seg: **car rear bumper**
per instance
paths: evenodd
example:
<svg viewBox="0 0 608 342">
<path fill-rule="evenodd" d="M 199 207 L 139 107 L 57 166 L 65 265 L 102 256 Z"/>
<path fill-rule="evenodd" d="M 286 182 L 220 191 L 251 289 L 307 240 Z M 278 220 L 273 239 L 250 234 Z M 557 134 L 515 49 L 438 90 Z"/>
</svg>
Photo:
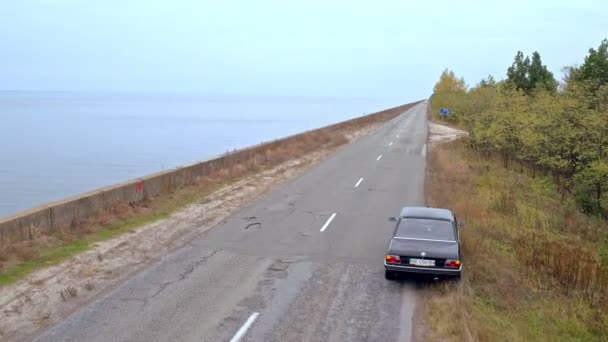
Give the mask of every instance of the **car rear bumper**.
<svg viewBox="0 0 608 342">
<path fill-rule="evenodd" d="M 430 268 L 401 265 L 388 265 L 385 261 L 384 265 L 386 270 L 394 272 L 411 273 L 425 274 L 436 275 L 440 275 L 457 276 L 461 274 L 462 266 L 457 269 L 452 269 Z"/>
</svg>

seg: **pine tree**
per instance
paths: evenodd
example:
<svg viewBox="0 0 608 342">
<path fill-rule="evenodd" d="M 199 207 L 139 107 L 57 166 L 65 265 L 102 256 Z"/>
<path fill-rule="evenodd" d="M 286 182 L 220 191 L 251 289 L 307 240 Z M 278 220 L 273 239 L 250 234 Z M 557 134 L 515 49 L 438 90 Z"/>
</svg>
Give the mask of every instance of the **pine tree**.
<svg viewBox="0 0 608 342">
<path fill-rule="evenodd" d="M 557 88 L 557 82 L 554 78 L 553 74 L 548 70 L 546 66 L 542 64 L 541 58 L 539 53 L 535 51 L 532 56 L 532 61 L 527 55 L 525 58 L 522 52 L 518 51 L 511 66 L 507 71 L 507 83 L 514 85 L 516 89 L 522 90 L 529 95 L 538 87 L 553 92 L 555 92 Z"/>
<path fill-rule="evenodd" d="M 590 91 L 595 92 L 603 85 L 608 84 L 608 39 L 604 39 L 601 43 L 597 50 L 590 48 L 589 50 L 589 54 L 585 59 L 584 63 L 580 66 L 576 75 L 578 80 L 588 82 L 591 88 Z"/>
<path fill-rule="evenodd" d="M 518 51 L 514 59 L 512 66 L 508 68 L 507 73 L 507 82 L 514 85 L 517 89 L 521 89 L 525 91 L 529 89 L 528 79 L 528 75 L 527 75 L 530 63 L 528 56 L 524 60 L 524 54 L 520 51 Z"/>
<path fill-rule="evenodd" d="M 532 55 L 532 59 L 528 71 L 528 79 L 529 87 L 528 92 L 538 87 L 541 87 L 551 92 L 555 92 L 557 88 L 557 82 L 554 77 L 552 73 L 548 70 L 546 66 L 542 64 L 541 58 L 539 53 L 536 50 Z"/>
</svg>

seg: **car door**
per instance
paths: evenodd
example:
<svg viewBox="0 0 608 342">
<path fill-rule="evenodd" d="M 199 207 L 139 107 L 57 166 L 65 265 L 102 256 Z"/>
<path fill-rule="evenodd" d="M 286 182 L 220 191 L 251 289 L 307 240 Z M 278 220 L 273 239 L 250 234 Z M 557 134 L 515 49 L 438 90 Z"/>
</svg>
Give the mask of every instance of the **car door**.
<svg viewBox="0 0 608 342">
<path fill-rule="evenodd" d="M 456 234 L 456 238 L 458 245 L 458 254 L 460 259 L 462 258 L 461 251 L 460 232 L 460 228 L 458 225 L 458 223 L 457 218 L 455 214 L 453 214 L 453 220 L 452 225 L 453 223 L 454 230 Z"/>
</svg>

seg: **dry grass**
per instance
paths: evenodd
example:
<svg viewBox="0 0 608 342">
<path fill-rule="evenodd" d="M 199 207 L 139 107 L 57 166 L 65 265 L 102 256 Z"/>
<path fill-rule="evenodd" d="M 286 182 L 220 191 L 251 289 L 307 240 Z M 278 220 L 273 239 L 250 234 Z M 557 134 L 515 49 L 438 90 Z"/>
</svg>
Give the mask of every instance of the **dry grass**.
<svg viewBox="0 0 608 342">
<path fill-rule="evenodd" d="M 504 169 L 499 162 L 482 158 L 467 148 L 465 141 L 439 146 L 429 153 L 426 191 L 429 205 L 451 208 L 467 223 L 462 233 L 464 268 L 463 280 L 458 284 L 439 284 L 432 289 L 425 316 L 430 324 L 429 340 L 443 339 L 458 341 L 532 341 L 536 340 L 565 341 L 578 340 L 587 341 L 608 339 L 607 273 L 600 260 L 599 252 L 608 233 L 606 222 L 580 214 L 567 202 L 561 202 L 559 193 L 551 180 L 540 177 L 533 178 L 517 170 Z"/>
<path fill-rule="evenodd" d="M 85 284 L 84 286 L 87 291 L 92 291 L 95 287 L 95 286 L 89 279 Z"/>
<path fill-rule="evenodd" d="M 34 319 L 32 319 L 32 323 L 37 327 L 39 328 L 44 326 L 48 324 L 51 317 L 51 313 L 49 312 L 42 312 Z"/>
<path fill-rule="evenodd" d="M 196 184 L 175 189 L 155 198 L 148 198 L 138 203 L 118 203 L 109 210 L 98 213 L 94 216 L 84 219 L 73 220 L 70 226 L 48 235 L 44 235 L 32 240 L 17 242 L 0 249 L 0 286 L 10 284 L 22 278 L 36 269 L 57 263 L 72 255 L 89 249 L 94 242 L 104 240 L 130 231 L 135 227 L 167 217 L 177 210 L 191 203 L 204 201 L 205 197 L 221 187 L 245 177 L 277 166 L 287 161 L 296 159 L 316 151 L 334 149 L 349 142 L 348 136 L 359 131 L 387 121 L 393 118 L 416 103 L 413 103 L 368 116 L 308 132 L 279 141 L 270 143 L 263 148 L 256 148 L 244 153 L 229 153 L 222 158 L 224 167 L 219 168 L 198 180 Z M 103 262 L 103 255 L 98 253 L 98 260 Z"/>
<path fill-rule="evenodd" d="M 608 310 L 608 270 L 601 265 L 597 250 L 591 250 L 577 240 L 569 237 L 556 240 L 537 234 L 532 234 L 526 238 L 520 238 L 516 245 L 515 252 L 531 272 L 544 273 L 552 277 L 565 293 L 579 292 L 588 300 L 597 306 Z"/>
<path fill-rule="evenodd" d="M 78 296 L 78 289 L 72 286 L 68 286 L 64 288 L 59 292 L 59 293 L 63 301 L 66 301 L 70 299 L 70 298 L 74 298 Z"/>
</svg>

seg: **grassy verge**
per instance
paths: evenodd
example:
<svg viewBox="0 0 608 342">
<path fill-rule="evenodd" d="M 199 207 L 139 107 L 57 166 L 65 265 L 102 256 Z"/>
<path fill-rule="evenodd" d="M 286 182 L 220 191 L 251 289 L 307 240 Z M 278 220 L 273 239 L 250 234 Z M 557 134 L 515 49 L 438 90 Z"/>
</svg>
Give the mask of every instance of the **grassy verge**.
<svg viewBox="0 0 608 342">
<path fill-rule="evenodd" d="M 426 190 L 429 205 L 452 208 L 466 223 L 461 235 L 465 267 L 462 281 L 458 284 L 439 284 L 431 287 L 425 315 L 429 328 L 429 340 L 480 341 L 604 341 L 608 339 L 608 269 L 602 259 L 608 228 L 605 221 L 581 214 L 573 203 L 562 200 L 552 179 L 529 175 L 524 168 L 505 169 L 499 161 L 483 158 L 467 147 L 465 140 L 439 146 L 429 153 Z"/>
<path fill-rule="evenodd" d="M 73 232 L 63 232 L 37 240 L 14 244 L 0 254 L 0 259 L 4 262 L 0 274 L 0 286 L 9 285 L 23 278 L 35 270 L 57 264 L 66 259 L 79 253 L 90 249 L 94 243 L 112 238 L 131 231 L 140 226 L 166 218 L 172 213 L 190 204 L 201 201 L 208 195 L 227 183 L 218 180 L 194 186 L 183 188 L 169 195 L 161 197 L 152 202 L 128 206 L 118 206 L 113 212 L 102 215 L 89 222 L 83 223 L 86 227 Z"/>
</svg>

